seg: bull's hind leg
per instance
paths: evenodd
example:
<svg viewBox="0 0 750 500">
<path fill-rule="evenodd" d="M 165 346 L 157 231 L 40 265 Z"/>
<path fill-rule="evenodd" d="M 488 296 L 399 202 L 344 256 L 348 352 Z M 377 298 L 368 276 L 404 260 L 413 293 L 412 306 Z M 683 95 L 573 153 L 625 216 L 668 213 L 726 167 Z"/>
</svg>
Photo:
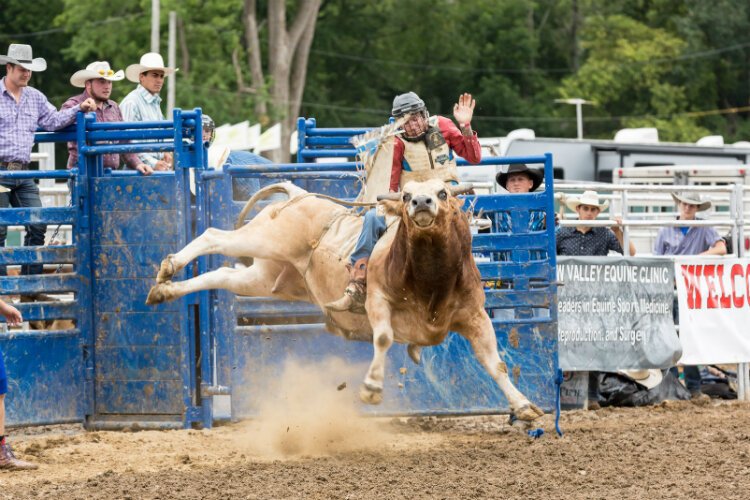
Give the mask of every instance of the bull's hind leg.
<svg viewBox="0 0 750 500">
<path fill-rule="evenodd" d="M 532 421 L 544 415 L 542 410 L 528 400 L 513 384 L 509 377 L 506 363 L 502 361 L 498 353 L 496 336 L 490 319 L 483 308 L 480 313 L 474 314 L 467 320 L 466 324 L 456 330 L 470 342 L 477 358 L 501 389 L 509 403 L 513 412 L 518 419 L 526 421 Z"/>
<path fill-rule="evenodd" d="M 152 287 L 145 303 L 151 305 L 174 300 L 194 292 L 212 289 L 225 289 L 238 295 L 249 296 L 272 296 L 275 279 L 272 269 L 254 265 L 247 268 L 235 268 L 223 267 L 184 281 L 161 283 Z"/>
<path fill-rule="evenodd" d="M 211 227 L 206 230 L 177 253 L 168 255 L 161 263 L 156 279 L 156 283 L 165 283 L 193 260 L 201 255 L 220 254 L 230 257 L 253 257 L 274 259 L 273 249 L 268 246 L 268 241 L 275 241 L 276 234 L 267 234 L 262 226 L 251 221 L 245 227 L 232 231 L 226 231 Z"/>
</svg>

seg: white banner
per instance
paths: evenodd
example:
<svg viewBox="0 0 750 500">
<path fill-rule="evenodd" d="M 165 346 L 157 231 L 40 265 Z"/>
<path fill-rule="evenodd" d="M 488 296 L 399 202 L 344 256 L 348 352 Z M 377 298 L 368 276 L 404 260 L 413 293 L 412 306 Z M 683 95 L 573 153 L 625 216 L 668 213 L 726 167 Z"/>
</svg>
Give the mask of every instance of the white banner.
<svg viewBox="0 0 750 500">
<path fill-rule="evenodd" d="M 701 364 L 742 363 L 750 361 L 750 277 L 750 259 L 710 259 L 692 257 L 675 260 L 675 274 L 679 305 L 680 340 L 683 348 L 683 355 L 679 363 L 689 365 Z"/>
</svg>

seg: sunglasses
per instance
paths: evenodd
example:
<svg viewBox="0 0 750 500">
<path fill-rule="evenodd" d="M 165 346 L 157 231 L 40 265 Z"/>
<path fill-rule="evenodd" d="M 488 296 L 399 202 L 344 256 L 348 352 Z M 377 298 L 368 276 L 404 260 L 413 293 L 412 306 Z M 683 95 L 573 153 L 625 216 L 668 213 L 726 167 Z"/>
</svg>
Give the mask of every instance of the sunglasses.
<svg viewBox="0 0 750 500">
<path fill-rule="evenodd" d="M 97 71 L 98 74 L 102 76 L 112 76 L 114 73 L 114 71 L 110 69 L 108 70 L 101 69 Z"/>
</svg>

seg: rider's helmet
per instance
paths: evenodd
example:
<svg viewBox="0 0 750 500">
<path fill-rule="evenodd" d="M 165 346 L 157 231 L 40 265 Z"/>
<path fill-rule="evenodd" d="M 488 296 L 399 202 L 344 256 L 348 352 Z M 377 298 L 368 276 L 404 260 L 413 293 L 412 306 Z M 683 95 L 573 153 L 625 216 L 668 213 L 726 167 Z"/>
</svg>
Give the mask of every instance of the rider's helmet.
<svg viewBox="0 0 750 500">
<path fill-rule="evenodd" d="M 408 92 L 396 96 L 393 101 L 392 111 L 392 115 L 394 118 L 398 118 L 408 113 L 414 113 L 419 112 L 423 113 L 426 118 L 427 112 L 424 101 L 414 92 Z"/>
<path fill-rule="evenodd" d="M 203 142 L 208 143 L 209 147 L 215 139 L 215 123 L 211 117 L 206 114 L 202 114 L 202 134 Z"/>
</svg>

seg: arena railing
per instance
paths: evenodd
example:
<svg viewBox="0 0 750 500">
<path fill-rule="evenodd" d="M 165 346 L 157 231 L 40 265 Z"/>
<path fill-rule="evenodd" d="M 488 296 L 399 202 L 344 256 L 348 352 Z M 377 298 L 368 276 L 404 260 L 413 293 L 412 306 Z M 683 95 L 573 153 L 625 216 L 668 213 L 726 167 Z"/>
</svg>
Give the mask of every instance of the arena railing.
<svg viewBox="0 0 750 500">
<path fill-rule="evenodd" d="M 748 250 L 745 236 L 750 213 L 745 210 L 745 202 L 750 186 L 738 184 L 703 186 L 699 185 L 666 185 L 581 183 L 560 183 L 555 185 L 556 199 L 562 204 L 566 196 L 580 193 L 586 190 L 596 190 L 602 200 L 612 201 L 610 212 L 600 215 L 597 220 L 587 221 L 586 225 L 593 227 L 610 227 L 618 224 L 612 217 L 613 213 L 622 218 L 623 236 L 623 248 L 627 249 L 631 240 L 632 228 L 651 228 L 654 236 L 661 227 L 690 227 L 705 226 L 730 228 L 731 233 L 732 247 L 726 255 L 743 258 Z M 641 208 L 645 206 L 654 208 L 674 207 L 674 202 L 671 193 L 694 192 L 714 195 L 705 197 L 715 205 L 728 209 L 724 211 L 711 210 L 708 218 L 690 221 L 680 221 L 676 219 L 677 213 L 671 210 L 667 212 L 631 212 L 630 208 Z M 738 364 L 738 399 L 750 402 L 750 360 Z M 579 225 L 576 214 L 566 214 L 566 218 L 560 221 L 561 227 Z M 654 256 L 647 252 L 648 256 L 675 261 L 673 256 Z M 723 258 L 718 256 L 706 256 L 706 260 L 714 260 Z"/>
</svg>

